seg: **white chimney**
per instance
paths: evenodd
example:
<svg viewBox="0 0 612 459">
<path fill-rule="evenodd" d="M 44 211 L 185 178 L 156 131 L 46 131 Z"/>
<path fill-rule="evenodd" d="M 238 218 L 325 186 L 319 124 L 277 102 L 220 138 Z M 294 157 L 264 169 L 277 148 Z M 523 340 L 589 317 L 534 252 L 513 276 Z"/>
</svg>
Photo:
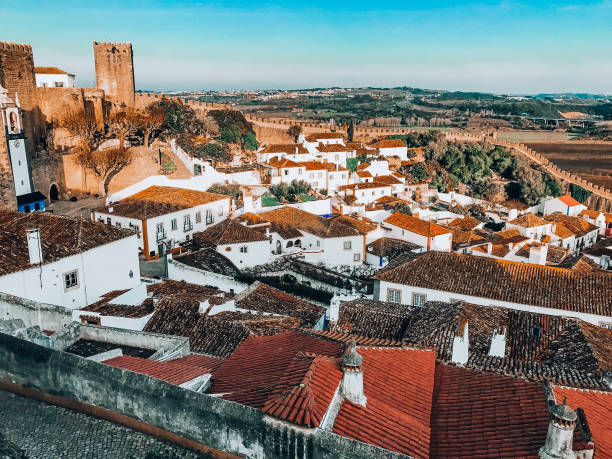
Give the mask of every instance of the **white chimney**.
<svg viewBox="0 0 612 459">
<path fill-rule="evenodd" d="M 30 264 L 40 264 L 43 262 L 40 232 L 38 228 L 26 230 L 27 242 L 28 247 Z"/>
<path fill-rule="evenodd" d="M 269 224 L 267 227 L 266 225 L 265 232 L 266 237 L 270 237 L 270 229 Z"/>
<path fill-rule="evenodd" d="M 510 221 L 516 219 L 518 216 L 518 210 L 516 209 L 511 209 L 509 210 L 508 219 Z"/>
<path fill-rule="evenodd" d="M 490 347 L 488 355 L 491 356 L 504 358 L 505 354 L 506 342 L 506 330 L 505 328 L 498 333 L 498 328 L 494 330 L 492 335 Z"/>
<path fill-rule="evenodd" d="M 547 243 L 539 246 L 531 246 L 529 253 L 529 263 L 542 265 L 546 265 L 548 247 Z"/>
<path fill-rule="evenodd" d="M 463 318 L 455 335 L 453 340 L 452 355 L 451 360 L 458 364 L 463 365 L 467 363 L 469 356 L 469 336 L 468 323 L 467 319 Z"/>
<path fill-rule="evenodd" d="M 252 212 L 253 210 L 253 196 L 247 193 L 243 194 L 243 198 L 244 212 Z"/>
<path fill-rule="evenodd" d="M 492 254 L 492 246 L 493 246 L 492 242 L 488 242 L 487 245 L 487 254 L 490 255 Z"/>
<path fill-rule="evenodd" d="M 576 412 L 567 405 L 564 399 L 564 403 L 555 405 L 550 411 L 550 420 L 545 445 L 539 449 L 539 455 L 541 459 L 575 459 L 576 455 L 573 450 L 573 436 L 577 418 Z"/>
<path fill-rule="evenodd" d="M 332 322 L 337 322 L 339 319 L 340 298 L 338 295 L 334 295 L 330 301 L 330 306 L 328 310 L 328 320 Z"/>
<path fill-rule="evenodd" d="M 110 207 L 108 207 L 108 211 L 109 213 L 113 213 L 114 210 L 112 206 Z"/>
<path fill-rule="evenodd" d="M 344 397 L 353 403 L 361 405 L 365 407 L 367 400 L 364 393 L 363 382 L 363 358 L 356 350 L 357 345 L 353 337 L 349 345 L 349 348 L 342 359 L 342 367 L 343 375 L 341 385 L 341 392 Z"/>
<path fill-rule="evenodd" d="M 206 313 L 208 310 L 210 305 L 208 299 L 206 299 L 206 300 L 199 303 L 199 313 L 202 314 Z"/>
</svg>

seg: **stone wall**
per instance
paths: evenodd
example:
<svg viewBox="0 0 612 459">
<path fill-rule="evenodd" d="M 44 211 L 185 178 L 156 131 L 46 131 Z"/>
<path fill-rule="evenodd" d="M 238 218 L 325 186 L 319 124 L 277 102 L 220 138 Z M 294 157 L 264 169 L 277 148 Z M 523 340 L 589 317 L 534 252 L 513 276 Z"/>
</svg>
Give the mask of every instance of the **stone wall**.
<svg viewBox="0 0 612 459">
<path fill-rule="evenodd" d="M 105 365 L 62 352 L 46 348 L 0 333 L 0 379 L 4 386 L 16 391 L 35 392 L 39 397 L 121 422 L 140 427 L 152 427 L 208 447 L 253 458 L 321 458 L 346 459 L 370 457 L 393 458 L 406 457 L 367 444 L 351 440 L 326 431 L 298 429 L 274 420 L 267 420 L 261 411 L 221 399 L 183 389 L 153 378 Z"/>
<path fill-rule="evenodd" d="M 96 88 L 103 90 L 106 95 L 111 101 L 128 106 L 134 106 L 135 100 L 135 91 L 132 47 L 130 43 L 99 42 L 95 41 L 93 43 L 96 78 Z"/>
<path fill-rule="evenodd" d="M 43 329 L 57 331 L 61 330 L 72 323 L 72 312 L 66 308 L 56 305 L 40 303 L 0 292 L 0 319 L 21 319 L 27 327 L 37 326 Z"/>
</svg>

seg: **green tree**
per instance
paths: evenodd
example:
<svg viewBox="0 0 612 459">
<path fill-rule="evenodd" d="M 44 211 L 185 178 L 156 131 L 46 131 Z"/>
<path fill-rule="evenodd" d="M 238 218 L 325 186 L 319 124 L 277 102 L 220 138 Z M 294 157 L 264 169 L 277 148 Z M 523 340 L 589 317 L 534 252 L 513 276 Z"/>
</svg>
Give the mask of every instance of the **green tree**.
<svg viewBox="0 0 612 459">
<path fill-rule="evenodd" d="M 555 197 L 562 196 L 563 192 L 562 188 L 559 183 L 548 174 L 543 174 L 543 178 L 545 186 L 545 191 L 546 195 Z"/>
<path fill-rule="evenodd" d="M 347 129 L 347 137 L 349 142 L 353 142 L 354 141 L 355 127 L 355 122 L 352 118 Z"/>
<path fill-rule="evenodd" d="M 298 125 L 292 125 L 287 131 L 289 136 L 291 136 L 295 143 L 296 141 L 297 143 L 299 135 L 302 133 L 302 127 Z"/>
<path fill-rule="evenodd" d="M 184 134 L 195 136 L 202 133 L 202 123 L 192 108 L 185 104 L 175 99 L 162 98 L 162 99 L 150 105 L 147 110 L 151 112 L 160 112 L 164 114 L 165 121 L 161 126 L 161 130 L 173 136 Z"/>
<path fill-rule="evenodd" d="M 592 193 L 579 186 L 574 184 L 571 184 L 570 189 L 571 196 L 578 201 L 582 203 L 586 202 L 589 197 Z"/>
<path fill-rule="evenodd" d="M 424 180 L 428 178 L 429 177 L 429 173 L 425 165 L 421 163 L 412 166 L 409 171 L 412 176 L 415 180 L 419 182 Z"/>
<path fill-rule="evenodd" d="M 226 143 L 233 143 L 237 142 L 240 138 L 240 130 L 238 126 L 233 125 L 231 126 L 226 126 L 220 129 L 220 133 L 219 140 Z"/>
<path fill-rule="evenodd" d="M 231 184 L 217 183 L 210 186 L 207 191 L 211 193 L 214 193 L 233 197 L 233 199 L 238 200 L 242 193 L 241 194 L 240 186 L 236 184 Z"/>
<path fill-rule="evenodd" d="M 288 184 L 284 183 L 280 183 L 280 184 L 270 187 L 270 193 L 280 201 L 282 201 L 289 196 L 290 192 L 290 187 Z"/>
<path fill-rule="evenodd" d="M 245 134 L 242 137 L 244 145 L 246 149 L 252 151 L 257 150 L 257 149 L 259 145 L 256 138 L 255 133 L 251 131 L 250 131 Z"/>
<path fill-rule="evenodd" d="M 407 215 L 412 216 L 412 212 L 410 207 L 408 204 L 402 203 L 398 203 L 393 209 L 393 213 L 399 212 Z"/>
</svg>

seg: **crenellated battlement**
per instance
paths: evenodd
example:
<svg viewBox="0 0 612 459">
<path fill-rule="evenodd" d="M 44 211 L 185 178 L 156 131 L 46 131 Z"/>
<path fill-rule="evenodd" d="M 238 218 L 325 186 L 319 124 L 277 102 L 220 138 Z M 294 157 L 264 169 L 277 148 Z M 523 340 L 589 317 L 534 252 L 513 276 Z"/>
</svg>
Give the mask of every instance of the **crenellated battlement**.
<svg viewBox="0 0 612 459">
<path fill-rule="evenodd" d="M 100 46 L 104 47 L 105 46 L 109 47 L 124 48 L 130 48 L 130 50 L 132 46 L 130 42 L 111 42 L 93 41 L 93 45 L 96 46 Z"/>
<path fill-rule="evenodd" d="M 22 51 L 31 53 L 32 49 L 31 45 L 27 44 L 22 44 L 14 42 L 0 41 L 0 49 Z"/>
</svg>

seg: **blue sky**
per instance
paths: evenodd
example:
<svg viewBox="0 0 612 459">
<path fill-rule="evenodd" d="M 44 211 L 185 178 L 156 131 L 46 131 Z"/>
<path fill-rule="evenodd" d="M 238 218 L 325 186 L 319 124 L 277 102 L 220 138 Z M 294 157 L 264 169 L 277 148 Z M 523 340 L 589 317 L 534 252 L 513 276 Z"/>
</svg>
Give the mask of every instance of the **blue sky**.
<svg viewBox="0 0 612 459">
<path fill-rule="evenodd" d="M 92 41 L 131 41 L 134 48 L 136 89 L 168 90 L 173 89 L 295 88 L 331 86 L 408 86 L 443 89 L 522 93 L 574 91 L 612 94 L 612 0 L 582 1 L 418 1 L 273 1 L 215 2 L 189 1 L 93 1 L 0 0 L 0 40 L 29 43 L 34 47 L 35 65 L 56 66 L 76 74 L 79 85 L 92 86 L 95 80 L 92 47 Z"/>
</svg>

